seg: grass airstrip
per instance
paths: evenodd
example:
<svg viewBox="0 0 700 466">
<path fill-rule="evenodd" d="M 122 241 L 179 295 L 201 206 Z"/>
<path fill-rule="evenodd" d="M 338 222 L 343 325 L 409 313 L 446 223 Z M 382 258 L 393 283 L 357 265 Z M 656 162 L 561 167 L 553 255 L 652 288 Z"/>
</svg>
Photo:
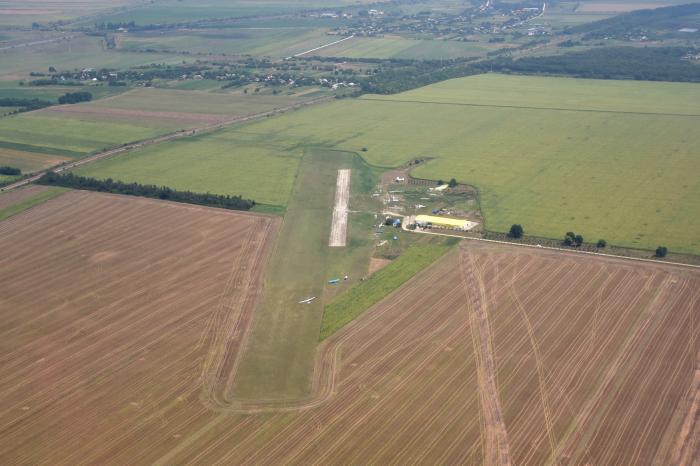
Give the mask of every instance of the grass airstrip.
<svg viewBox="0 0 700 466">
<path fill-rule="evenodd" d="M 218 160 L 210 165 L 198 164 L 197 170 L 221 171 L 228 165 L 229 185 L 246 196 L 277 202 L 290 185 L 294 163 L 286 157 L 298 156 L 300 147 L 318 146 L 358 152 L 373 166 L 396 167 L 416 158 L 430 159 L 412 173 L 415 177 L 456 180 L 478 186 L 487 229 L 505 232 L 512 223 L 522 223 L 529 234 L 556 238 L 573 229 L 589 240 L 605 239 L 612 244 L 650 249 L 662 244 L 677 252 L 700 253 L 700 186 L 694 176 L 700 171 L 700 157 L 695 149 L 700 143 L 700 93 L 696 84 L 590 80 L 562 78 L 509 76 L 488 74 L 448 81 L 392 96 L 371 96 L 323 105 L 234 128 L 200 139 L 199 145 L 190 145 L 167 156 L 157 150 L 150 162 L 147 154 L 97 164 L 85 170 L 85 175 L 164 182 L 195 179 L 186 163 L 179 169 L 170 167 L 175 155 L 193 160 L 204 155 L 222 139 L 218 152 L 228 152 L 224 165 Z M 253 168 L 246 162 L 253 157 L 272 174 L 254 187 L 244 186 Z M 221 181 L 204 181 L 198 186 L 221 192 Z M 152 164 L 152 176 L 137 173 L 139 164 Z M 275 183 L 285 187 L 272 196 L 267 193 Z M 158 166 L 164 173 L 155 177 Z"/>
</svg>

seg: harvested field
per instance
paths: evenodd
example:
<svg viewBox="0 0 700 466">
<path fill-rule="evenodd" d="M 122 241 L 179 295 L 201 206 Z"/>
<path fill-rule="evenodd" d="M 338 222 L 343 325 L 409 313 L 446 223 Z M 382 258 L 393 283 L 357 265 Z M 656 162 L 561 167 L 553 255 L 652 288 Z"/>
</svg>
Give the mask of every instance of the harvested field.
<svg viewBox="0 0 700 466">
<path fill-rule="evenodd" d="M 0 210 L 1 210 L 26 200 L 34 196 L 50 189 L 48 186 L 34 185 L 31 185 L 5 193 L 0 194 Z"/>
<path fill-rule="evenodd" d="M 670 464 L 673 458 L 697 458 L 692 436 L 697 407 L 700 273 L 682 269 L 530 249 L 475 244 L 463 245 L 320 345 L 316 365 L 316 396 L 296 403 L 212 406 L 202 370 L 219 356 L 213 350 L 229 331 L 228 349 L 236 356 L 247 319 L 235 324 L 220 298 L 241 288 L 239 259 L 259 268 L 256 259 L 239 255 L 242 242 L 216 240 L 244 235 L 259 218 L 189 207 L 146 201 L 74 192 L 1 225 L 0 247 L 10 240 L 19 245 L 2 264 L 25 255 L 11 273 L 1 266 L 2 301 L 0 397 L 0 457 L 9 462 L 172 464 L 184 463 L 327 464 L 407 463 L 458 464 L 507 463 L 506 451 L 514 464 Z M 128 227 L 141 216 L 166 227 L 135 232 Z M 235 358 L 223 362 L 220 380 L 234 378 Z M 30 290 L 22 284 L 39 269 L 42 288 Z M 52 232 L 42 239 L 26 234 L 39 230 Z M 71 216 L 78 207 L 83 212 L 78 223 Z M 206 272 L 206 281 L 190 279 Z"/>
<path fill-rule="evenodd" d="M 0 223 L 0 242 L 6 250 L 0 261 L 0 335 L 0 400 L 1 424 L 0 457 L 3 463 L 33 463 L 59 459 L 74 464 L 82 455 L 79 450 L 97 439 L 96 428 L 119 443 L 141 429 L 124 430 L 125 421 L 136 426 L 136 418 L 149 411 L 142 421 L 162 427 L 164 419 L 150 409 L 174 403 L 186 405 L 179 389 L 198 379 L 206 349 L 217 332 L 231 329 L 237 315 L 248 315 L 243 308 L 253 305 L 261 284 L 259 278 L 270 237 L 279 223 L 276 219 L 249 214 L 141 199 L 82 192 L 72 192 Z M 111 459 L 110 444 L 94 451 Z"/>
<path fill-rule="evenodd" d="M 339 169 L 336 184 L 335 202 L 333 210 L 329 243 L 329 247 L 345 247 L 347 235 L 348 211 L 348 206 L 350 194 L 350 183 L 351 169 Z"/>
</svg>

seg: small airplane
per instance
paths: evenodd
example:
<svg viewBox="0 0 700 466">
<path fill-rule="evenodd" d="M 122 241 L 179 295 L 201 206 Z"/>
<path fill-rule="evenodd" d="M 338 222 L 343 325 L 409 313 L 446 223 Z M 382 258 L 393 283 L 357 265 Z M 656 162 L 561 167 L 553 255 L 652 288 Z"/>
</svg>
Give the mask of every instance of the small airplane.
<svg viewBox="0 0 700 466">
<path fill-rule="evenodd" d="M 315 299 L 317 298 L 315 297 L 310 297 L 312 298 L 308 298 L 299 302 L 298 304 L 305 304 L 309 303 Z"/>
</svg>

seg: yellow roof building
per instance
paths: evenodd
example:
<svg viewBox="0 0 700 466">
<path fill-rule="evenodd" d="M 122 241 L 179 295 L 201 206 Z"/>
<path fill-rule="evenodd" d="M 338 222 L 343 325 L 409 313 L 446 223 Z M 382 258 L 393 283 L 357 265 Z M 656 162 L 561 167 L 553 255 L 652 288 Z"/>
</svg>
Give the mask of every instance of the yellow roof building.
<svg viewBox="0 0 700 466">
<path fill-rule="evenodd" d="M 430 223 L 434 226 L 457 229 L 466 229 L 470 222 L 464 219 L 456 219 L 436 216 L 426 215 L 416 215 L 416 223 L 420 225 Z"/>
</svg>

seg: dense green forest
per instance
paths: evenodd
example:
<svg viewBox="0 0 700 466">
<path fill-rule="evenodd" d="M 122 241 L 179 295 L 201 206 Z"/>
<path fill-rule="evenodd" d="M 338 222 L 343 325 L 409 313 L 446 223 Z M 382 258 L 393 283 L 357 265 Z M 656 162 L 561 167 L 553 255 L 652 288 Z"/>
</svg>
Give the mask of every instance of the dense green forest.
<svg viewBox="0 0 700 466">
<path fill-rule="evenodd" d="M 683 47 L 649 47 L 645 48 L 629 47 L 608 47 L 560 55 L 524 58 L 517 60 L 510 58 L 501 58 L 473 65 L 483 71 L 495 71 L 506 73 L 565 75 L 574 77 L 608 79 L 628 79 L 658 81 L 700 82 L 700 67 L 685 58 L 699 52 Z"/>
<path fill-rule="evenodd" d="M 40 184 L 72 188 L 76 189 L 146 197 L 207 206 L 233 210 L 249 210 L 255 205 L 255 201 L 236 196 L 221 195 L 206 193 L 195 193 L 188 191 L 178 191 L 164 186 L 148 185 L 143 185 L 136 183 L 126 183 L 110 179 L 102 180 L 75 175 L 71 173 L 65 174 L 59 174 L 49 171 L 36 182 Z"/>
<path fill-rule="evenodd" d="M 73 93 L 67 93 L 62 96 L 60 96 L 58 100 L 59 104 L 73 104 L 82 102 L 86 102 L 92 100 L 92 94 L 89 92 L 77 92 Z"/>
<path fill-rule="evenodd" d="M 649 10 L 639 10 L 590 23 L 586 23 L 569 28 L 565 32 L 571 34 L 584 34 L 584 39 L 616 38 L 625 38 L 633 35 L 637 36 L 645 35 L 649 38 L 656 38 L 664 32 L 674 32 L 680 28 L 692 26 L 697 27 L 700 22 L 700 3 L 693 3 Z"/>
<path fill-rule="evenodd" d="M 358 79 L 363 91 L 378 94 L 392 94 L 420 87 L 449 79 L 467 76 L 480 73 L 480 69 L 470 66 L 470 62 L 466 60 L 426 61 L 416 61 L 396 62 L 382 68 L 376 73 L 366 78 Z"/>
<path fill-rule="evenodd" d="M 584 78 L 613 79 L 627 79 L 657 81 L 700 82 L 700 66 L 689 58 L 696 56 L 700 51 L 686 47 L 622 47 L 604 47 L 558 55 L 521 58 L 504 57 L 478 62 L 462 60 L 442 61 L 403 61 L 384 66 L 375 74 L 359 80 L 364 92 L 379 94 L 392 94 L 416 88 L 449 79 L 467 76 L 491 71 L 505 73 L 560 75 Z"/>
</svg>

